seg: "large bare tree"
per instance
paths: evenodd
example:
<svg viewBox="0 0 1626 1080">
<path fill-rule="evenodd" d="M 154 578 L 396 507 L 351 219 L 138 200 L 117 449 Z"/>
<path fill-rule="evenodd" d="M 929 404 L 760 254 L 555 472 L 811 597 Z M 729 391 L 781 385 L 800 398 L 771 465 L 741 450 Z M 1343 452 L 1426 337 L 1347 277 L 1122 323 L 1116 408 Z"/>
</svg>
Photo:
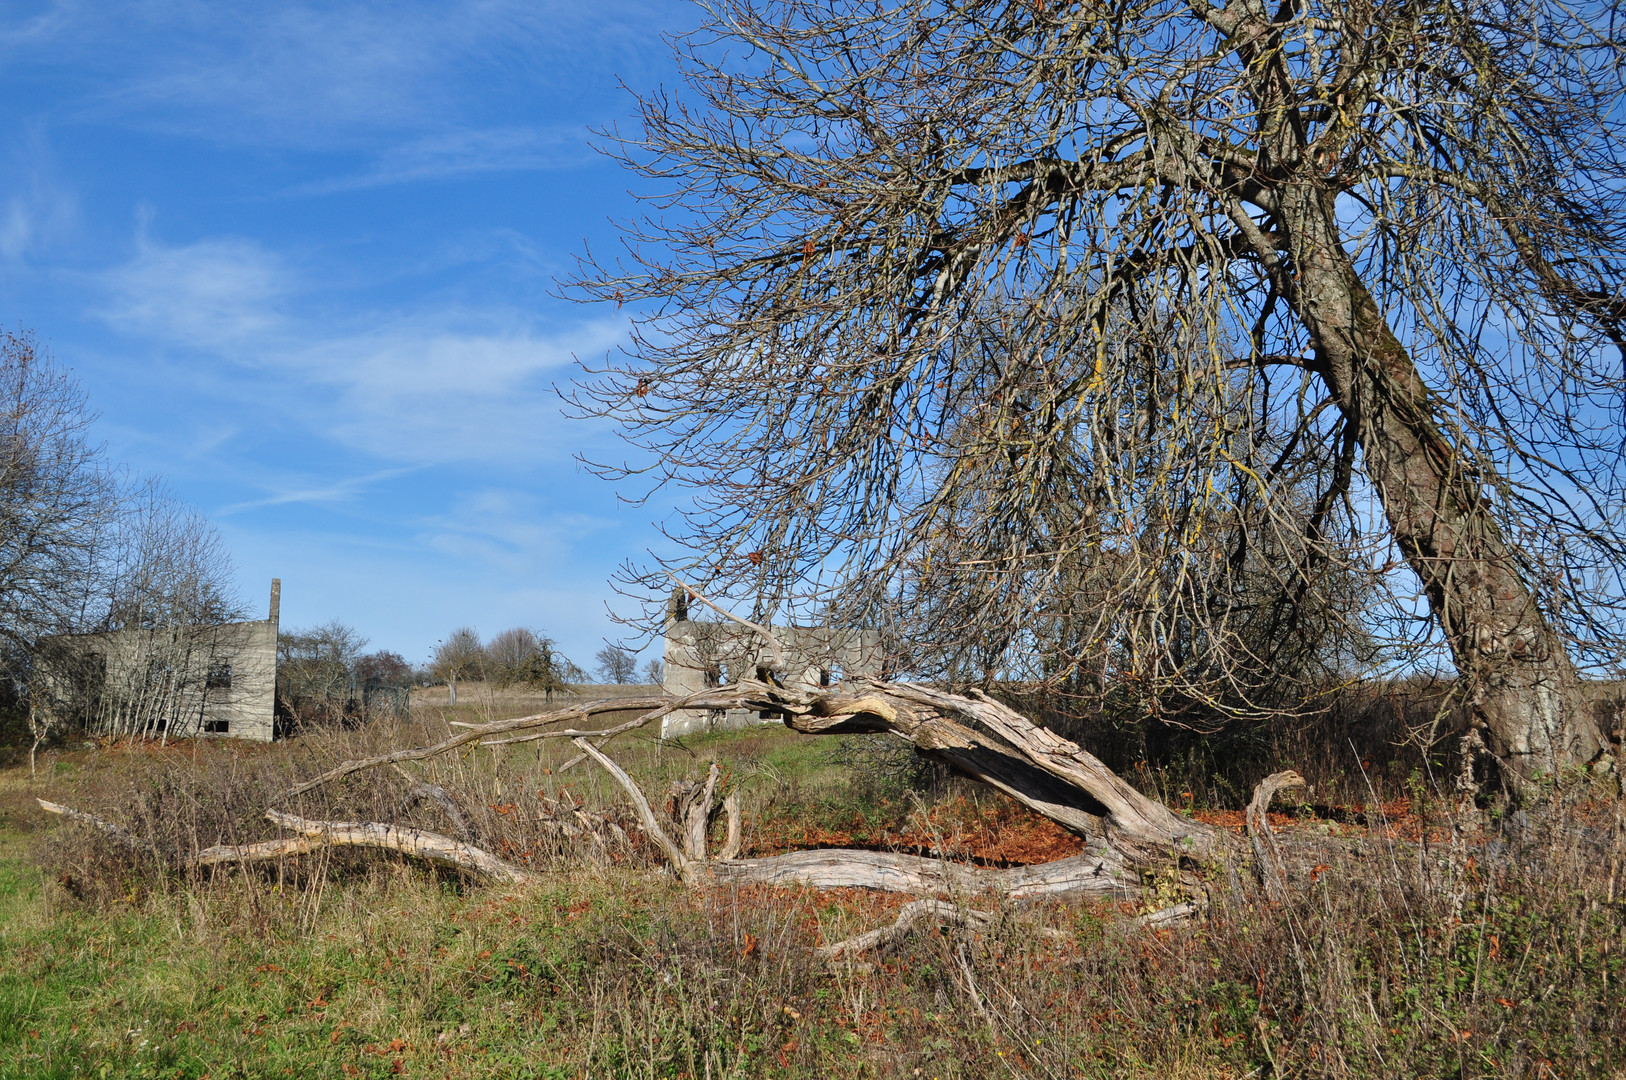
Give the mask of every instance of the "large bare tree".
<svg viewBox="0 0 1626 1080">
<path fill-rule="evenodd" d="M 31 334 L 0 331 L 0 636 L 6 654 L 27 657 L 39 636 L 80 628 L 99 561 L 105 561 L 109 529 L 120 511 L 122 493 L 100 447 L 91 440 L 89 429 L 95 417 L 75 379 L 54 364 Z"/>
<path fill-rule="evenodd" d="M 930 608 L 942 636 L 973 645 L 990 672 L 1032 655 L 1051 678 L 1093 667 L 1222 704 L 1257 621 L 1338 607 L 1329 566 L 1390 598 L 1376 620 L 1397 643 L 1447 651 L 1464 701 L 1514 784 L 1594 760 L 1604 740 L 1581 700 L 1579 667 L 1620 656 L 1623 351 L 1626 347 L 1622 54 L 1614 6 L 1528 0 L 1230 0 L 882 2 L 719 0 L 678 47 L 687 95 L 649 94 L 619 153 L 648 179 L 657 211 L 628 226 L 625 259 L 587 259 L 578 283 L 591 298 L 630 305 L 637 329 L 630 355 L 586 380 L 576 400 L 587 411 L 614 416 L 651 457 L 627 470 L 696 487 L 695 507 L 673 526 L 712 590 L 830 604 L 854 617 Z"/>
</svg>

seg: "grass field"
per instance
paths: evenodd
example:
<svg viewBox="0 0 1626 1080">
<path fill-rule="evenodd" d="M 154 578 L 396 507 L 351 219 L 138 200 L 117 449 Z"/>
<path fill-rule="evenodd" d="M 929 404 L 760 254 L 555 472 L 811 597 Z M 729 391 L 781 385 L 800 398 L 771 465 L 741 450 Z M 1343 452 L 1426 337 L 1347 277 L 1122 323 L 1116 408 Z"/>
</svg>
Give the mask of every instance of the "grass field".
<svg viewBox="0 0 1626 1080">
<path fill-rule="evenodd" d="M 822 961 L 813 946 L 885 923 L 907 898 L 842 890 L 687 890 L 638 855 L 608 866 L 558 852 L 534 854 L 542 885 L 492 889 L 375 853 L 311 855 L 295 866 L 177 876 L 104 844 L 83 827 L 46 818 L 31 807 L 37 795 L 84 807 L 181 847 L 277 835 L 258 813 L 285 782 L 342 756 L 446 729 L 422 704 L 413 727 L 319 736 L 264 748 L 229 744 L 63 749 L 0 771 L 0 1077 L 268 1077 L 1191 1076 L 1626 1076 L 1626 860 L 1619 800 L 1594 789 L 1519 819 L 1487 849 L 1420 791 L 1380 792 L 1394 819 L 1366 807 L 1365 827 L 1284 816 L 1282 825 L 1357 839 L 1295 885 L 1288 905 L 1244 904 L 1218 885 L 1207 919 L 1167 931 L 1137 929 L 1131 904 L 1017 907 L 984 897 L 1000 918 L 980 934 L 925 929 L 862 963 Z M 867 744 L 845 746 L 766 727 L 667 745 L 633 739 L 613 751 L 652 796 L 717 759 L 747 804 L 749 850 L 761 853 L 810 844 L 859 844 L 1015 863 L 1065 855 L 1075 841 L 999 798 L 908 771 Z M 556 772 L 574 748 L 533 744 L 432 763 L 416 772 L 482 801 L 481 829 L 518 845 L 537 792 L 613 809 L 619 794 L 585 767 Z M 302 808 L 310 814 L 394 815 L 404 779 L 379 769 Z M 522 703 L 460 703 L 460 716 Z M 1040 926 L 1064 931 L 1059 944 L 1035 933 Z M 1221 821 L 1231 808 L 1192 807 Z"/>
</svg>

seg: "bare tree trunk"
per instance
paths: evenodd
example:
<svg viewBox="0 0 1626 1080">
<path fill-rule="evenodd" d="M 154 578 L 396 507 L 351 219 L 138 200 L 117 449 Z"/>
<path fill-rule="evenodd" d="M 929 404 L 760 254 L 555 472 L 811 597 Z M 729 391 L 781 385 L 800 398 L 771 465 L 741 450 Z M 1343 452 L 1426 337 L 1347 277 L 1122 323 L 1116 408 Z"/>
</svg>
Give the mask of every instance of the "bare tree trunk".
<svg viewBox="0 0 1626 1080">
<path fill-rule="evenodd" d="M 1580 696 L 1578 675 L 1558 633 L 1543 614 L 1521 574 L 1516 556 L 1486 505 L 1484 464 L 1466 456 L 1444 436 L 1427 388 L 1340 244 L 1332 193 L 1300 188 L 1284 193 L 1278 216 L 1286 228 L 1299 314 L 1314 336 L 1317 369 L 1356 433 L 1368 475 L 1383 506 L 1397 544 L 1425 590 L 1434 617 L 1449 645 L 1474 721 L 1514 787 L 1594 760 L 1605 743 Z"/>
<path fill-rule="evenodd" d="M 716 788 L 720 778 L 720 769 L 716 762 L 711 762 L 705 782 L 677 781 L 672 786 L 673 814 L 685 852 L 691 859 L 703 861 L 707 856 L 707 846 L 710 826 L 715 817 Z"/>
</svg>

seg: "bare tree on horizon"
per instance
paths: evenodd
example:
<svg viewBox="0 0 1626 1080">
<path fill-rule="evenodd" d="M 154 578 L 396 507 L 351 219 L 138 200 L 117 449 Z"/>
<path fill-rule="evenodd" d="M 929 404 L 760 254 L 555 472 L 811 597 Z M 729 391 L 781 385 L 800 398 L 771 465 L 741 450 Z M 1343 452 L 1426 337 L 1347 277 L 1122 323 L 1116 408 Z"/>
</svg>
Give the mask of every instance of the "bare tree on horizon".
<svg viewBox="0 0 1626 1080">
<path fill-rule="evenodd" d="M 620 685 L 633 683 L 636 675 L 637 661 L 636 654 L 622 645 L 608 644 L 595 654 L 598 674 L 604 683 Z"/>
</svg>

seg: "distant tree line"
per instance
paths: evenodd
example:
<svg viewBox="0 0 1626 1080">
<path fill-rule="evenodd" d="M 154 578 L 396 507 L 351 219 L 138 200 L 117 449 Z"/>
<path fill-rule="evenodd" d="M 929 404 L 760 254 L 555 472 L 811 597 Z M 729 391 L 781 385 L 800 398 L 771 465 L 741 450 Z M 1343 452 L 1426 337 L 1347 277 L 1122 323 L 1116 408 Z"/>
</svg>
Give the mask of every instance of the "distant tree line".
<svg viewBox="0 0 1626 1080">
<path fill-rule="evenodd" d="M 466 626 L 457 628 L 436 646 L 427 675 L 433 682 L 484 681 L 500 688 L 519 687 L 549 693 L 594 680 L 587 672 L 560 652 L 555 642 L 544 633 L 521 627 L 506 630 L 484 643 L 475 629 Z M 597 681 L 609 684 L 635 683 L 639 674 L 636 654 L 623 646 L 610 644 L 595 654 Z M 641 671 L 646 682 L 661 682 L 661 662 L 649 661 Z"/>
<path fill-rule="evenodd" d="M 277 663 L 277 714 L 285 732 L 312 726 L 354 725 L 381 713 L 400 715 L 409 710 L 410 690 L 418 675 L 401 654 L 386 650 L 363 653 L 369 641 L 353 628 L 336 620 L 310 629 L 279 632 Z"/>
<path fill-rule="evenodd" d="M 554 641 L 546 635 L 528 628 L 518 627 L 504 631 L 484 644 L 474 628 L 464 626 L 456 629 L 436 646 L 427 674 L 433 681 L 450 684 L 460 681 L 484 681 L 501 688 L 519 687 L 550 694 L 567 688 L 569 684 L 589 681 L 586 673 L 558 650 Z"/>
</svg>

